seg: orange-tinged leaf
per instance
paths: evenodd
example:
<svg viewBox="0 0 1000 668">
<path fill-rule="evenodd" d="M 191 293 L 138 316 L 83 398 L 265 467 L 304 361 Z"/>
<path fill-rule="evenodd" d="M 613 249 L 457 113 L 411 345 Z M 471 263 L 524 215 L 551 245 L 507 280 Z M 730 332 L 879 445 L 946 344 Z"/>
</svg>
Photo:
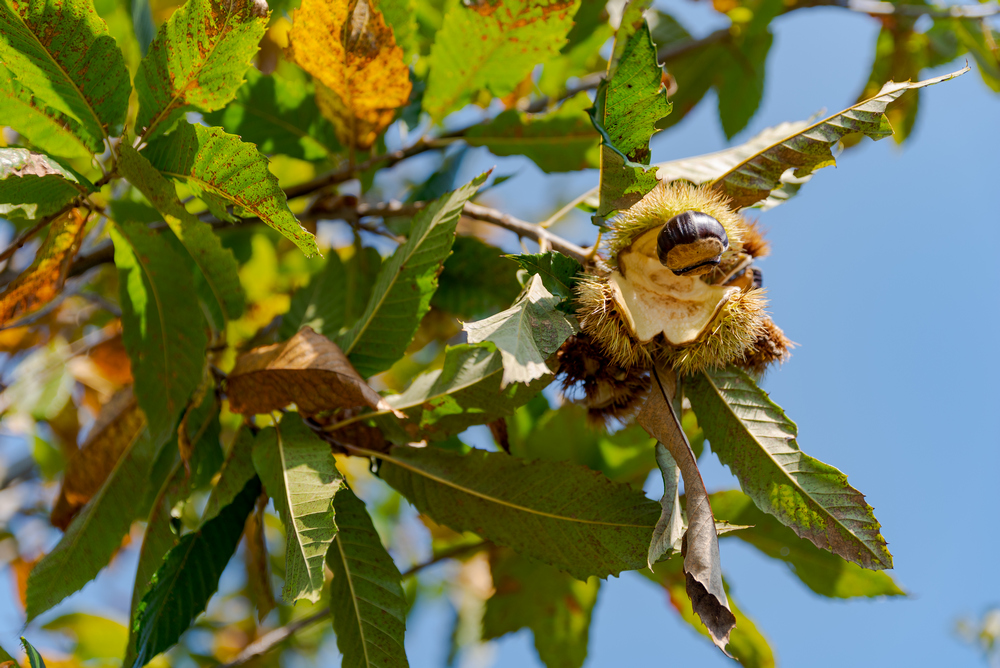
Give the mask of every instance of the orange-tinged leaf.
<svg viewBox="0 0 1000 668">
<path fill-rule="evenodd" d="M 404 61 L 403 49 L 397 46 L 392 30 L 377 7 L 368 0 L 303 0 L 302 7 L 293 13 L 293 26 L 290 32 L 290 57 L 312 75 L 317 83 L 317 103 L 321 112 L 334 124 L 340 143 L 362 149 L 371 147 L 381 132 L 391 123 L 395 110 L 407 103 L 411 90 L 408 68 Z"/>
<path fill-rule="evenodd" d="M 127 388 L 114 396 L 103 408 L 85 444 L 71 456 L 67 465 L 63 485 L 52 511 L 51 520 L 53 525 L 65 530 L 77 513 L 101 487 L 122 455 L 141 433 L 146 425 L 145 416 L 139 407 L 131 390 Z"/>
<path fill-rule="evenodd" d="M 232 412 L 246 414 L 258 414 L 280 409 L 295 403 L 302 414 L 312 414 L 333 409 L 363 406 L 388 408 L 380 396 L 360 376 L 337 345 L 308 327 L 303 327 L 298 333 L 286 342 L 254 349 L 239 358 L 227 381 L 227 392 Z"/>
<path fill-rule="evenodd" d="M 70 264 L 78 249 L 83 236 L 87 217 L 81 210 L 75 209 L 51 223 L 47 238 L 39 249 L 32 265 L 13 281 L 0 296 L 0 327 L 11 320 L 36 310 L 56 297 L 65 282 Z"/>
<path fill-rule="evenodd" d="M 123 343 L 120 331 L 116 336 L 97 344 L 88 351 L 88 355 L 99 373 L 107 380 L 116 386 L 123 386 L 131 384 L 133 380 L 131 369 L 131 363 Z"/>
<path fill-rule="evenodd" d="M 9 563 L 15 582 L 16 589 L 22 610 L 26 609 L 26 598 L 28 577 L 32 569 L 38 562 L 42 555 L 40 555 L 32 560 L 26 560 L 19 556 L 14 559 Z"/>
</svg>

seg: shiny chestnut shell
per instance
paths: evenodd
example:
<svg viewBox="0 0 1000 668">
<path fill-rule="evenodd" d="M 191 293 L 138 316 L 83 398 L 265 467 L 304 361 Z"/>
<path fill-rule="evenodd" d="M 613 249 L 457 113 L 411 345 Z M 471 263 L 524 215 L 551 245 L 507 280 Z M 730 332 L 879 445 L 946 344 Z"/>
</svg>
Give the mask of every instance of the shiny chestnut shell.
<svg viewBox="0 0 1000 668">
<path fill-rule="evenodd" d="M 673 217 L 665 223 L 658 235 L 657 242 L 658 257 L 661 264 L 669 269 L 676 275 L 698 275 L 706 273 L 719 264 L 723 253 L 729 248 L 729 240 L 725 229 L 719 221 L 705 213 L 694 211 L 687 211 Z"/>
</svg>

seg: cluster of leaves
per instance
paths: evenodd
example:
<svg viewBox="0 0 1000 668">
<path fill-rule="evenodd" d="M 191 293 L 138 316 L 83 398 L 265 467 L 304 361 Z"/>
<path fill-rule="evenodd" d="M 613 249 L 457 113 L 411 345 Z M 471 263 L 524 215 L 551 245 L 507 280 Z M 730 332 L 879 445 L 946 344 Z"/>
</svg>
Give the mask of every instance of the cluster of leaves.
<svg viewBox="0 0 1000 668">
<path fill-rule="evenodd" d="M 144 666 L 165 651 L 196 653 L 181 637 L 193 625 L 217 631 L 216 658 L 241 663 L 329 615 L 346 665 L 405 666 L 405 619 L 415 596 L 434 595 L 385 548 L 406 523 L 397 506 L 405 497 L 433 537 L 434 559 L 456 558 L 463 592 L 454 637 L 458 647 L 529 627 L 546 665 L 580 665 L 601 578 L 636 569 L 664 589 L 683 619 L 748 665 L 773 666 L 773 654 L 755 624 L 725 594 L 716 536 L 739 539 L 788 565 L 805 586 L 830 598 L 903 594 L 881 569 L 892 565 L 871 510 L 842 473 L 800 452 L 794 425 L 749 376 L 730 369 L 688 378 L 673 399 L 661 392 L 640 423 L 610 434 L 586 428 L 581 408 L 551 405 L 541 392 L 553 380 L 553 355 L 576 329 L 572 285 L 592 254 L 554 236 L 544 228 L 471 203 L 492 175 L 456 185 L 462 152 L 449 152 L 440 169 L 413 188 L 406 203 L 383 202 L 376 176 L 396 163 L 458 143 L 526 157 L 547 173 L 600 166 L 592 207 L 599 221 L 632 205 L 662 179 L 710 182 L 738 206 L 771 206 L 793 195 L 814 170 L 833 163 L 833 149 L 856 135 L 892 135 L 886 106 L 910 90 L 936 82 L 888 84 L 822 121 L 782 125 L 726 153 L 652 166 L 649 141 L 716 85 L 727 134 L 745 127 L 760 90 L 703 55 L 701 42 L 763 72 L 768 23 L 779 11 L 743 4 L 725 9 L 733 23 L 726 37 L 695 43 L 674 19 L 633 2 L 612 30 L 603 3 L 579 0 L 505 0 L 495 3 L 305 0 L 296 8 L 259 0 L 187 0 L 181 7 L 87 1 L 0 0 L 0 117 L 7 128 L 0 148 L 0 212 L 19 235 L 2 255 L 8 264 L 0 297 L 4 427 L 32 437 L 28 468 L 2 483 L 27 484 L 37 475 L 62 485 L 51 509 L 39 493 L 20 513 L 47 514 L 62 536 L 45 555 L 21 555 L 18 533 L 4 528 L 29 623 L 98 577 L 121 549 L 135 521 L 138 564 L 125 628 L 76 612 L 46 622 L 45 629 L 76 635 L 76 657 L 93 664 Z M 686 447 L 706 439 L 744 489 L 711 495 L 689 483 L 683 500 L 677 493 L 678 471 L 697 476 L 697 454 Z M 543 252 L 503 258 L 472 218 L 541 242 Z M 319 258 L 318 225 L 341 219 L 350 225 L 351 241 Z M 213 597 L 246 596 L 259 618 L 203 615 Z M 470 427 L 488 425 L 503 452 L 472 449 L 461 438 Z M 219 593 L 222 572 L 242 558 L 248 578 L 243 590 Z M 996 54 L 971 37 L 949 53 L 973 52 L 986 78 Z M 480 105 L 484 121 L 461 129 L 445 129 L 450 113 Z M 659 504 L 639 490 L 658 464 L 667 490 Z M 387 128 L 428 135 L 386 151 Z M 373 476 L 353 464 L 371 462 L 388 488 L 358 497 Z M 666 58 L 677 92 L 669 99 L 659 58 Z M 302 648 L 316 647 L 321 639 L 301 633 Z M 268 626 L 284 627 L 252 645 Z M 25 642 L 32 667 L 42 660 Z"/>
</svg>

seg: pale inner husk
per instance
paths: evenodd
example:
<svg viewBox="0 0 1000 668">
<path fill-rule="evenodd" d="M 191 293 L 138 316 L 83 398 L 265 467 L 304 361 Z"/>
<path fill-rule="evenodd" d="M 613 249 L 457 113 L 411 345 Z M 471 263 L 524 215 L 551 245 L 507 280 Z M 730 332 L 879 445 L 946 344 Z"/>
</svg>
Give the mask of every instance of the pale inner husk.
<svg viewBox="0 0 1000 668">
<path fill-rule="evenodd" d="M 681 346 L 695 342 L 709 329 L 728 301 L 740 292 L 738 287 L 709 285 L 693 276 L 676 276 L 659 262 L 656 251 L 658 228 L 645 233 L 618 255 L 618 269 L 611 274 L 610 281 L 615 301 L 626 318 L 633 333 L 640 342 L 647 343 L 662 332 L 670 345 Z"/>
</svg>

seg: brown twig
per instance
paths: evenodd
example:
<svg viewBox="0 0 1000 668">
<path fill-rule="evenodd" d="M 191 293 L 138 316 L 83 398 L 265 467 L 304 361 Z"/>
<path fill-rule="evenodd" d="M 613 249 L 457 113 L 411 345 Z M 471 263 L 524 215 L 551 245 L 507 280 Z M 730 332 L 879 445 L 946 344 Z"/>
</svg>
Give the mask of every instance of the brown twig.
<svg viewBox="0 0 1000 668">
<path fill-rule="evenodd" d="M 7 247 L 4 251 L 0 252 L 0 262 L 6 261 L 12 256 L 21 248 L 36 234 L 51 222 L 55 220 L 79 204 L 79 198 L 75 198 L 56 212 L 40 219 L 30 228 L 24 232 Z"/>
</svg>

